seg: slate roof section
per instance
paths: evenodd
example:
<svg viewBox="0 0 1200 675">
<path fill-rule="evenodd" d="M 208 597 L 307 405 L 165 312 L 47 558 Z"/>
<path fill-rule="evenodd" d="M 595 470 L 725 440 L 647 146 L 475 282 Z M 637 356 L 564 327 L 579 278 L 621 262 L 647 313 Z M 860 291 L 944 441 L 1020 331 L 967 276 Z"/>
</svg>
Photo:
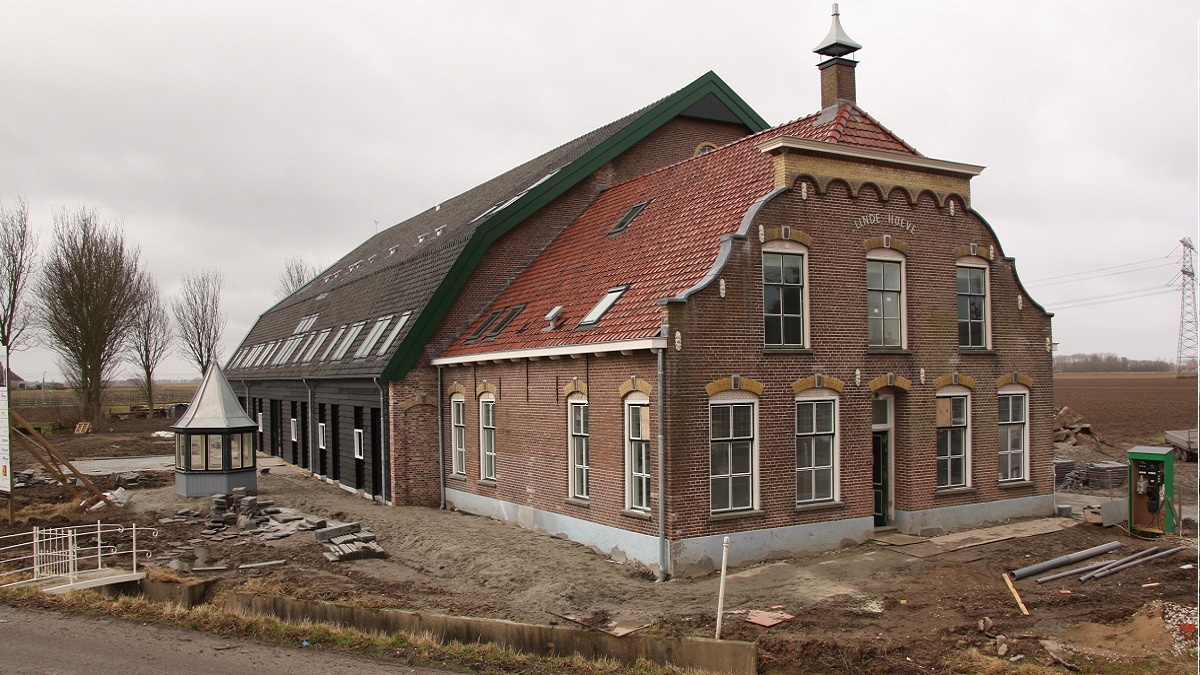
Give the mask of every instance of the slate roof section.
<svg viewBox="0 0 1200 675">
<path fill-rule="evenodd" d="M 400 379 L 411 365 L 492 242 L 544 205 L 671 119 L 680 115 L 707 119 L 736 120 L 757 131 L 767 124 L 711 71 L 683 89 L 655 103 L 563 145 L 390 228 L 367 240 L 302 288 L 263 314 L 226 365 L 234 379 L 267 380 L 306 378 L 378 377 Z M 364 351 L 364 342 L 374 336 L 380 345 Z M 326 351 L 342 329 L 344 335 L 333 351 Z M 387 317 L 391 319 L 380 335 L 374 328 Z M 326 341 L 317 349 L 312 349 L 327 329 Z M 390 334 L 407 314 L 399 333 Z M 343 343 L 352 332 L 355 338 L 348 344 Z"/>
<path fill-rule="evenodd" d="M 914 155 L 918 153 L 852 104 L 843 104 L 831 116 L 827 110 L 747 137 L 705 154 L 618 184 L 602 194 L 537 257 L 469 328 L 435 359 L 435 363 L 448 359 L 466 361 L 477 355 L 619 342 L 657 337 L 661 329 L 661 301 L 678 296 L 706 277 L 716 260 L 722 236 L 736 233 L 751 205 L 774 189 L 773 160 L 756 147 L 768 138 L 785 135 Z M 519 315 L 496 337 L 470 340 L 470 336 L 494 311 L 523 306 Z M 630 287 L 592 327 L 580 327 L 580 321 L 610 290 L 626 284 Z M 611 230 L 634 205 L 648 201 L 647 205 L 625 229 L 615 234 Z M 556 328 L 548 331 L 545 316 L 556 306 L 563 307 L 555 318 Z"/>
<path fill-rule="evenodd" d="M 209 431 L 229 429 L 243 429 L 258 425 L 247 414 L 240 404 L 220 366 L 214 363 L 209 368 L 189 405 L 188 409 L 171 428 L 177 431 Z"/>
</svg>

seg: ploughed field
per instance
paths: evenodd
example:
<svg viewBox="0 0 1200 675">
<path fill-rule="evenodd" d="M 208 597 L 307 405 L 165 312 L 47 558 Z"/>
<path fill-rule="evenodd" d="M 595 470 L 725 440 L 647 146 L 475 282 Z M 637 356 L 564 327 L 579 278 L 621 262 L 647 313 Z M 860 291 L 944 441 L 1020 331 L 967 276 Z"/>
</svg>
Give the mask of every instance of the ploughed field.
<svg viewBox="0 0 1200 675">
<path fill-rule="evenodd" d="M 1169 430 L 1195 428 L 1197 424 L 1197 380 L 1193 378 L 1176 378 L 1169 374 L 1072 374 L 1055 376 L 1055 406 L 1068 406 L 1084 416 L 1103 439 L 1118 445 L 1162 445 L 1162 432 Z"/>
</svg>

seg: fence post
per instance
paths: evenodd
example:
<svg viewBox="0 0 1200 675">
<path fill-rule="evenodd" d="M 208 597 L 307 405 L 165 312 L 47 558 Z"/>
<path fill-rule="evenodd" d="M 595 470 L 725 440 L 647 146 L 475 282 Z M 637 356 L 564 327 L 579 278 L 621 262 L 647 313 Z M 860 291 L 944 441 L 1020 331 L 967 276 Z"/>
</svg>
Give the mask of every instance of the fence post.
<svg viewBox="0 0 1200 675">
<path fill-rule="evenodd" d="M 40 578 L 40 567 L 41 563 L 40 556 L 40 535 L 38 526 L 33 526 L 33 571 L 34 579 Z"/>
<path fill-rule="evenodd" d="M 98 518 L 96 525 L 96 554 L 97 570 L 102 569 L 102 533 L 101 522 Z"/>
<path fill-rule="evenodd" d="M 135 522 L 133 525 L 132 540 L 132 570 L 135 574 L 137 571 L 137 526 Z"/>
<path fill-rule="evenodd" d="M 77 581 L 78 573 L 77 557 L 78 553 L 76 532 L 73 528 L 67 531 L 68 558 L 69 574 L 70 581 L 73 585 Z"/>
</svg>

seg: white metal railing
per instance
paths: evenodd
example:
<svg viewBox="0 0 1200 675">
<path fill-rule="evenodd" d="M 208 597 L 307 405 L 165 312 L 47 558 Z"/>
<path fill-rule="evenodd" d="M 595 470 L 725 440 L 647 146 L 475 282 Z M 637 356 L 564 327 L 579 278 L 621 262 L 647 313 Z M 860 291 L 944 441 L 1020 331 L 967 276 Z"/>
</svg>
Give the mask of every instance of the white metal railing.
<svg viewBox="0 0 1200 675">
<path fill-rule="evenodd" d="M 0 581 L 13 577 L 17 579 L 0 585 L 11 586 L 28 581 L 52 577 L 67 577 L 71 583 L 77 582 L 80 572 L 103 568 L 106 559 L 113 562 L 124 556 L 129 556 L 133 573 L 137 571 L 139 555 L 150 557 L 152 550 L 138 547 L 138 536 L 157 536 L 157 529 L 130 525 L 106 524 L 98 521 L 94 524 L 49 528 L 35 527 L 29 532 L 0 536 Z"/>
</svg>

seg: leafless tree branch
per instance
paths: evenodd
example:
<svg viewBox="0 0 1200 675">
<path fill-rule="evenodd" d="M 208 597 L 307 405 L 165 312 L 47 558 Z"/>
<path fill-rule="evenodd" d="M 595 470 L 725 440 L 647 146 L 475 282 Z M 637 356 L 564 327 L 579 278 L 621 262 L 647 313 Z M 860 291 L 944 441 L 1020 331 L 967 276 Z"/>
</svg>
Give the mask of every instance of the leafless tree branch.
<svg viewBox="0 0 1200 675">
<path fill-rule="evenodd" d="M 202 375 L 209 365 L 220 358 L 220 345 L 227 318 L 220 310 L 220 297 L 223 286 L 223 275 L 214 269 L 183 275 L 183 284 L 172 305 L 179 337 L 186 352 L 185 356 L 196 365 Z"/>
<path fill-rule="evenodd" d="M 0 202 L 0 343 L 7 345 L 10 353 L 30 345 L 34 333 L 31 329 L 34 323 L 33 308 L 25 301 L 37 262 L 38 237 L 30 228 L 28 205 L 26 200 L 18 196 L 15 204 L 9 207 Z M 4 366 L 7 373 L 9 365 L 6 361 Z"/>
<path fill-rule="evenodd" d="M 163 304 L 156 281 L 148 273 L 142 275 L 139 281 L 138 303 L 135 309 L 135 320 L 130 342 L 129 360 L 138 368 L 140 376 L 137 380 L 138 386 L 147 401 L 148 407 L 152 413 L 154 409 L 153 386 L 154 371 L 170 351 L 174 337 L 170 318 Z"/>
<path fill-rule="evenodd" d="M 276 290 L 276 297 L 282 300 L 301 288 L 318 275 L 318 267 L 307 264 L 301 256 L 294 256 L 286 259 L 284 269 L 281 273 Z"/>
</svg>

